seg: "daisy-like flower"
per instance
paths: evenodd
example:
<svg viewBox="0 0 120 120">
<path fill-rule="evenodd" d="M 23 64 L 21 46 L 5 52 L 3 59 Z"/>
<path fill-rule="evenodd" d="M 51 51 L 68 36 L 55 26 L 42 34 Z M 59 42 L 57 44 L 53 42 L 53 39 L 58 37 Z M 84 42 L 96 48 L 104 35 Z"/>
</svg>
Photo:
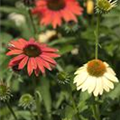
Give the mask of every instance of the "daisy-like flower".
<svg viewBox="0 0 120 120">
<path fill-rule="evenodd" d="M 112 8 L 116 6 L 117 0 L 97 0 L 97 6 L 96 4 L 97 10 L 97 11 L 101 11 L 106 12 L 110 11 Z"/>
<path fill-rule="evenodd" d="M 94 96 L 102 95 L 104 90 L 107 92 L 109 92 L 111 88 L 112 90 L 114 87 L 113 81 L 114 82 L 118 82 L 118 80 L 115 73 L 106 62 L 102 62 L 101 60 L 95 60 L 97 59 L 93 60 L 92 60 L 85 64 L 81 67 L 75 72 L 76 77 L 74 79 L 74 83 L 76 83 L 77 89 L 78 90 L 82 89 L 80 90 L 84 91 L 88 90 L 89 93 L 92 93 L 93 91 Z"/>
<path fill-rule="evenodd" d="M 61 26 L 62 22 L 62 19 L 67 22 L 72 21 L 78 22 L 77 21 L 76 15 L 81 15 L 83 11 L 82 7 L 79 4 L 76 0 L 37 0 L 36 2 L 36 6 L 32 11 L 33 14 L 36 14 L 41 15 L 42 13 L 42 17 L 39 18 L 41 18 L 40 23 L 44 25 L 47 25 L 52 24 L 53 28 L 56 28 L 57 26 Z"/>
<path fill-rule="evenodd" d="M 6 54 L 10 56 L 13 55 L 18 55 L 12 59 L 9 63 L 9 67 L 19 66 L 18 67 L 18 69 L 23 69 L 27 64 L 27 69 L 29 76 L 31 75 L 34 70 L 35 73 L 37 77 L 38 75 L 40 70 L 44 75 L 45 71 L 45 67 L 46 68 L 50 70 L 52 70 L 52 66 L 53 68 L 56 64 L 55 60 L 52 58 L 56 58 L 60 56 L 56 53 L 59 50 L 55 49 L 49 47 L 48 48 L 46 44 L 41 44 L 37 42 L 33 41 L 35 40 L 31 38 L 29 41 L 23 40 L 25 39 L 20 39 L 16 41 L 14 41 L 14 40 L 10 42 L 10 46 L 9 49 L 10 51 Z"/>
</svg>

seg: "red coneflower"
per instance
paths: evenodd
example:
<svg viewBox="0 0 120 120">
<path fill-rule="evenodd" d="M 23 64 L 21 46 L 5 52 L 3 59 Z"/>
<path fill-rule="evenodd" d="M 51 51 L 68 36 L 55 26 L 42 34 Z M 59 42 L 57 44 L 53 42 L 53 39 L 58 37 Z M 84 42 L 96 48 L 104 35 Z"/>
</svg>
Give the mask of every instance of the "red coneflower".
<svg viewBox="0 0 120 120">
<path fill-rule="evenodd" d="M 41 15 L 42 13 L 42 17 L 40 17 L 40 23 L 44 25 L 47 25 L 52 24 L 52 25 L 55 29 L 56 27 L 61 25 L 62 21 L 62 19 L 67 22 L 69 21 L 73 21 L 77 22 L 76 14 L 77 15 L 81 15 L 83 11 L 82 7 L 79 4 L 76 0 L 37 0 L 36 2 L 36 6 L 32 11 L 33 14 Z"/>
<path fill-rule="evenodd" d="M 34 70 L 35 73 L 37 77 L 39 73 L 40 70 L 43 73 L 45 73 L 45 68 L 50 69 L 48 70 L 52 70 L 51 66 L 52 67 L 54 67 L 56 64 L 55 60 L 51 58 L 55 58 L 60 56 L 56 53 L 59 50 L 55 49 L 49 47 L 48 48 L 46 44 L 41 44 L 34 41 L 35 40 L 31 38 L 29 41 L 27 41 L 21 38 L 22 39 L 20 39 L 16 41 L 12 41 L 11 40 L 9 49 L 10 51 L 6 54 L 10 56 L 13 55 L 18 55 L 12 59 L 9 63 L 9 67 L 13 67 L 17 65 L 18 65 L 18 69 L 23 69 L 27 64 L 27 69 L 29 76 L 31 75 Z"/>
</svg>

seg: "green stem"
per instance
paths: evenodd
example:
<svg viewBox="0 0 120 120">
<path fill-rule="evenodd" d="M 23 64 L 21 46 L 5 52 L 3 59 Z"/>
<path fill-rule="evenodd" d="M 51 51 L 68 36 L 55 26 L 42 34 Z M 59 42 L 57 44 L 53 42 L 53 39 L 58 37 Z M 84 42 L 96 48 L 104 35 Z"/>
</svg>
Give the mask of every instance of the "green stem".
<svg viewBox="0 0 120 120">
<path fill-rule="evenodd" d="M 100 117 L 100 113 L 98 104 L 96 104 L 99 99 L 98 97 L 94 97 L 94 95 L 92 95 L 93 101 L 96 103 L 92 104 L 91 109 L 92 107 L 93 116 L 95 119 L 96 120 L 101 120 Z"/>
<path fill-rule="evenodd" d="M 36 105 L 37 113 L 38 120 L 42 119 L 41 118 L 40 113 L 40 103 L 37 93 L 36 95 L 36 90 L 35 91 L 34 93 L 35 97 L 35 101 Z M 35 78 L 34 80 L 33 78 L 34 89 L 36 89 L 36 84 Z"/>
<path fill-rule="evenodd" d="M 95 59 L 98 59 L 98 52 L 99 40 L 99 32 L 100 20 L 100 15 L 98 13 L 97 20 L 96 28 L 95 35 Z"/>
<path fill-rule="evenodd" d="M 37 30 L 35 26 L 33 17 L 31 11 L 32 10 L 28 7 L 26 7 L 27 11 L 29 15 L 29 19 L 32 26 L 34 37 L 35 39 L 39 39 L 37 37 Z"/>
<path fill-rule="evenodd" d="M 18 120 L 10 104 L 8 103 L 10 102 L 5 101 L 7 102 L 5 102 L 8 108 L 12 114 L 15 120 Z"/>
<path fill-rule="evenodd" d="M 73 107 L 77 113 L 77 116 L 78 120 L 82 120 L 81 119 L 79 115 L 79 111 L 73 98 L 72 93 L 71 94 L 71 99 L 73 106 Z"/>
<path fill-rule="evenodd" d="M 30 110 L 30 115 L 31 113 L 32 120 L 36 120 L 31 109 Z"/>
<path fill-rule="evenodd" d="M 96 120 L 100 120 L 99 108 L 98 105 L 92 105 L 92 108 L 93 116 L 95 119 Z"/>
</svg>

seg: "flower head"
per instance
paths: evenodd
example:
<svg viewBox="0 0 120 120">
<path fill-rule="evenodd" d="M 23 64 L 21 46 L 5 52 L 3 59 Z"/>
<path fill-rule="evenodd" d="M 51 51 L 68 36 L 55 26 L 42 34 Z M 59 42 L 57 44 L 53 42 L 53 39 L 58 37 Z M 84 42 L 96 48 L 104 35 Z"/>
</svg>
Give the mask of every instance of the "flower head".
<svg viewBox="0 0 120 120">
<path fill-rule="evenodd" d="M 19 27 L 20 26 L 25 24 L 26 22 L 26 21 L 25 17 L 21 14 L 15 13 L 11 13 L 10 15 L 9 13 L 8 19 L 12 20 L 16 25 L 17 26 Z"/>
<path fill-rule="evenodd" d="M 69 83 L 70 79 L 70 75 L 69 77 L 68 73 L 64 72 L 59 72 L 57 75 L 58 82 L 63 84 L 68 83 Z"/>
<path fill-rule="evenodd" d="M 10 51 L 6 54 L 10 56 L 13 55 L 18 55 L 12 59 L 9 63 L 9 67 L 12 67 L 18 65 L 18 69 L 23 69 L 27 64 L 27 69 L 29 76 L 33 73 L 34 70 L 35 73 L 37 77 L 38 75 L 40 70 L 44 75 L 45 71 L 45 67 L 46 68 L 50 70 L 52 70 L 52 66 L 53 68 L 56 64 L 55 60 L 53 58 L 59 57 L 59 56 L 56 52 L 59 50 L 55 49 L 49 47 L 48 48 L 46 44 L 40 44 L 40 43 L 33 41 L 35 40 L 31 38 L 29 41 L 23 40 L 25 39 L 20 39 L 16 41 L 12 41 L 11 40 L 9 49 Z"/>
<path fill-rule="evenodd" d="M 109 92 L 111 88 L 112 90 L 114 87 L 113 81 L 114 82 L 118 82 L 118 78 L 117 80 L 116 75 L 115 73 L 106 62 L 102 62 L 101 60 L 95 60 L 97 59 L 89 61 L 87 64 L 86 64 L 78 69 L 75 73 L 76 77 L 74 79 L 74 83 L 76 83 L 77 89 L 78 90 L 82 89 L 80 90 L 84 91 L 88 90 L 89 93 L 92 93 L 93 91 L 94 96 L 98 96 L 99 94 L 102 95 L 104 90 L 108 92 Z"/>
<path fill-rule="evenodd" d="M 22 95 L 19 101 L 19 106 L 23 107 L 25 109 L 29 109 L 33 106 L 31 105 L 34 105 L 34 98 L 29 94 L 26 94 Z"/>
<path fill-rule="evenodd" d="M 111 10 L 112 8 L 116 6 L 116 4 L 117 0 L 97 0 L 97 6 L 96 4 L 97 10 L 97 12 L 107 12 Z"/>
<path fill-rule="evenodd" d="M 72 21 L 78 22 L 77 21 L 76 15 L 81 15 L 83 10 L 82 8 L 76 0 L 37 0 L 36 2 L 36 6 L 32 11 L 33 14 L 37 14 L 38 15 L 42 14 L 42 16 L 40 22 L 40 23 L 46 25 L 52 24 L 52 25 L 55 29 L 57 26 L 61 26 L 62 22 L 62 19 L 67 22 Z"/>
<path fill-rule="evenodd" d="M 9 101 L 9 100 L 12 96 L 10 89 L 6 84 L 1 81 L 0 84 L 0 100 L 6 102 L 4 101 Z"/>
</svg>

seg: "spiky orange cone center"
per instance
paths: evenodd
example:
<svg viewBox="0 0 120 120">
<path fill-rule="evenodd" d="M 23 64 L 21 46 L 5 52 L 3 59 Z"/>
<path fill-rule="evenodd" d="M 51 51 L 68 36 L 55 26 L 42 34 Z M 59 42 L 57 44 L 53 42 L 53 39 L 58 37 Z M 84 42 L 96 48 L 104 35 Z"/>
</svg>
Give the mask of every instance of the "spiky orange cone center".
<svg viewBox="0 0 120 120">
<path fill-rule="evenodd" d="M 98 77 L 103 76 L 106 71 L 106 67 L 104 63 L 100 60 L 93 60 L 89 61 L 87 65 L 87 69 L 88 73 L 92 76 Z"/>
</svg>

